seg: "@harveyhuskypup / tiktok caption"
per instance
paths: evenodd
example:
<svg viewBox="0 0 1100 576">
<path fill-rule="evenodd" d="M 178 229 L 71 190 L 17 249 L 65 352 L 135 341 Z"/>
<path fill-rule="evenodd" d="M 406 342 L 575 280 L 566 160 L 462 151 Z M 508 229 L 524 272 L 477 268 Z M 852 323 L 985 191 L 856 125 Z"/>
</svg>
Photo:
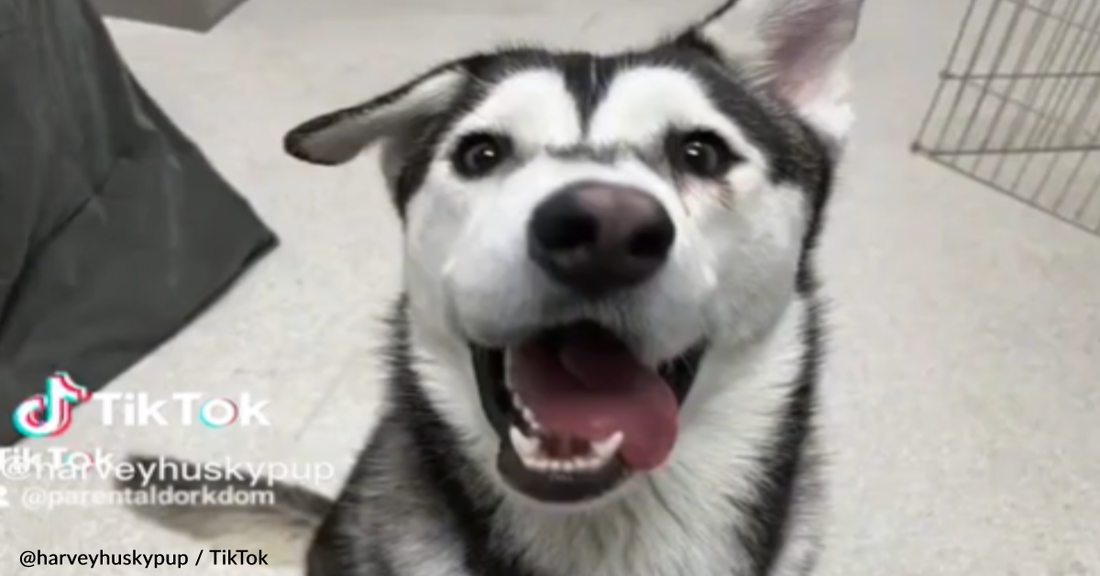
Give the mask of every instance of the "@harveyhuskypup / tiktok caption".
<svg viewBox="0 0 1100 576">
<path fill-rule="evenodd" d="M 114 552 L 103 550 L 96 552 L 51 552 L 40 550 L 25 550 L 20 555 L 20 565 L 25 568 L 46 568 L 64 566 L 79 566 L 93 568 L 135 566 L 151 569 L 170 567 L 176 568 L 218 566 L 268 566 L 267 554 L 262 550 L 242 550 L 200 549 L 195 554 L 179 553 L 141 553 L 135 550 L 123 552 Z"/>
</svg>

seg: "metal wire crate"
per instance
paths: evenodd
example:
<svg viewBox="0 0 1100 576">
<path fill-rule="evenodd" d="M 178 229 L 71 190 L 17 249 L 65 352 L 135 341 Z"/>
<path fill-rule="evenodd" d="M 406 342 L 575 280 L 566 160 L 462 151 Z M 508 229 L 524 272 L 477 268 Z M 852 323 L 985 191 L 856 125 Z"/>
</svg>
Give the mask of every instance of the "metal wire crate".
<svg viewBox="0 0 1100 576">
<path fill-rule="evenodd" d="M 1088 232 L 1100 235 L 1100 26 L 1100 0 L 970 0 L 939 85 L 912 149 L 916 152 Z"/>
</svg>

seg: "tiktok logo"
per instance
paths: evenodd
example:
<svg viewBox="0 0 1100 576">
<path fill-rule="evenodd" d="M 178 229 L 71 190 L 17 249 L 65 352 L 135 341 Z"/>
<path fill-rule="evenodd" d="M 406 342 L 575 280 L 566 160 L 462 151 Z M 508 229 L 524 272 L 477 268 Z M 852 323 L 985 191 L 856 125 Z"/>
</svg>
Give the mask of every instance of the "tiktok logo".
<svg viewBox="0 0 1100 576">
<path fill-rule="evenodd" d="M 94 396 L 90 390 L 75 383 L 66 372 L 58 372 L 46 379 L 46 393 L 32 396 L 20 404 L 12 414 L 12 421 L 16 430 L 26 438 L 58 437 L 66 433 L 72 425 L 74 407 L 86 404 L 98 404 L 100 408 L 100 421 L 103 426 L 190 426 L 199 424 L 209 429 L 220 429 L 231 425 L 248 426 L 271 426 L 270 421 L 265 416 L 263 411 L 269 401 L 258 401 L 247 391 L 232 399 L 223 397 L 207 398 L 200 392 L 173 392 L 166 398 L 156 399 L 143 392 L 120 392 L 98 391 Z"/>
<path fill-rule="evenodd" d="M 72 424 L 72 407 L 88 402 L 92 397 L 92 393 L 85 388 L 75 383 L 66 372 L 57 372 L 46 379 L 46 390 L 44 394 L 37 394 L 22 402 L 13 413 L 12 418 L 13 424 L 17 431 L 27 438 L 57 437 L 65 433 Z"/>
</svg>

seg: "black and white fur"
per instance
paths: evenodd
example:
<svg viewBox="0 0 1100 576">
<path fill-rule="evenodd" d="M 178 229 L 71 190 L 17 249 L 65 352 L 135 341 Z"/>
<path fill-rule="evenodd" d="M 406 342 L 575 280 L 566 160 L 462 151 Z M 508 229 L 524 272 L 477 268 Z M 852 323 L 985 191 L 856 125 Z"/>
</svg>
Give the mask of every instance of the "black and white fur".
<svg viewBox="0 0 1100 576">
<path fill-rule="evenodd" d="M 335 502 L 282 485 L 279 506 L 269 509 L 145 509 L 163 523 L 199 536 L 288 551 L 289 558 L 307 557 L 309 576 L 794 576 L 810 572 L 819 548 L 821 513 L 815 408 L 822 333 L 812 256 L 852 116 L 840 60 L 855 35 L 861 0 L 732 0 L 687 30 L 647 47 L 611 55 L 515 48 L 454 59 L 369 102 L 322 116 L 293 130 L 286 139 L 289 154 L 314 164 L 339 165 L 374 147 L 381 148 L 383 169 L 405 228 L 405 290 L 390 321 L 389 390 L 384 416 Z M 494 463 L 501 440 L 482 413 L 467 344 L 503 344 L 544 324 L 595 319 L 623 334 L 646 362 L 665 362 L 702 340 L 707 348 L 694 362 L 692 388 L 681 408 L 681 433 L 670 462 L 596 502 L 577 506 L 542 506 L 512 492 L 500 479 Z M 605 301 L 569 300 L 528 262 L 524 225 L 537 203 L 562 187 L 585 179 L 629 185 L 655 196 L 672 217 L 678 233 L 668 261 L 661 273 L 637 289 Z M 702 181 L 677 173 L 662 156 L 662 134 L 679 127 L 704 128 L 721 137 L 739 160 L 720 181 Z M 476 181 L 454 174 L 447 156 L 465 133 L 486 129 L 507 132 L 518 152 L 499 173 Z"/>
</svg>

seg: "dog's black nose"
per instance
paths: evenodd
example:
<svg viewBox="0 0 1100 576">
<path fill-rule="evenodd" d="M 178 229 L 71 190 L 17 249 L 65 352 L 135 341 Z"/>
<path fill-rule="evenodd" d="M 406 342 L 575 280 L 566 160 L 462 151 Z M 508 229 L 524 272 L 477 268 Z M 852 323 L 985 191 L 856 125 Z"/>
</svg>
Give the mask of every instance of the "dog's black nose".
<svg viewBox="0 0 1100 576">
<path fill-rule="evenodd" d="M 529 224 L 529 249 L 531 257 L 551 278 L 570 288 L 589 294 L 599 294 L 636 285 L 654 275 L 665 262 L 675 239 L 676 229 L 668 213 L 655 197 L 637 189 L 593 182 L 575 184 L 557 192 L 536 208 Z"/>
</svg>

